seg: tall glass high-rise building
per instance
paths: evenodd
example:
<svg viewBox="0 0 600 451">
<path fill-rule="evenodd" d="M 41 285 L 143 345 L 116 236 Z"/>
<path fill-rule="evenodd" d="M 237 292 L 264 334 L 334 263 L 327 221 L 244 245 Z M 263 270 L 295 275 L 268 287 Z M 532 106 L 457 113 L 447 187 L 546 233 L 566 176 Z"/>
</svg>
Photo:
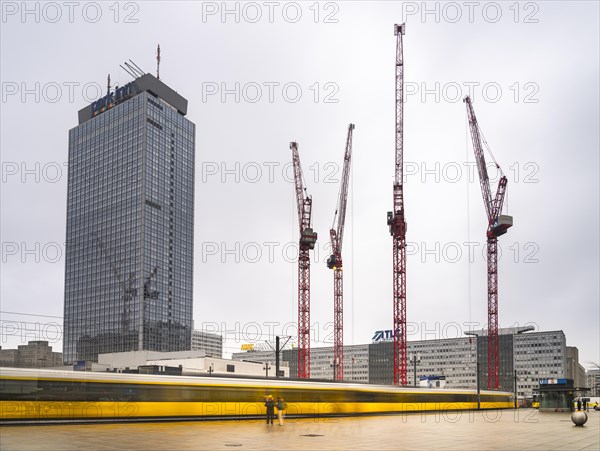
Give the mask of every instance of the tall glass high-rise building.
<svg viewBox="0 0 600 451">
<path fill-rule="evenodd" d="M 71 363 L 81 360 L 97 361 L 97 354 L 136 350 L 174 351 L 191 349 L 192 324 L 195 125 L 184 117 L 187 112 L 187 100 L 152 75 L 146 74 L 79 111 L 79 125 L 69 131 L 69 141 L 64 327 L 64 362 Z"/>
</svg>

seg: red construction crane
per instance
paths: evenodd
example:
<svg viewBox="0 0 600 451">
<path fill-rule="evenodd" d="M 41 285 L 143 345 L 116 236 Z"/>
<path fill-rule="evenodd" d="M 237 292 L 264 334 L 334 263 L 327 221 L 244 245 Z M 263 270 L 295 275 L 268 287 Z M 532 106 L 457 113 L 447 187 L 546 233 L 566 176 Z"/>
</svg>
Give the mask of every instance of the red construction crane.
<svg viewBox="0 0 600 451">
<path fill-rule="evenodd" d="M 495 196 L 492 200 L 490 184 L 484 154 L 483 143 L 487 146 L 477 122 L 470 97 L 466 96 L 464 100 L 467 106 L 467 113 L 483 198 L 488 220 L 487 239 L 488 304 L 488 389 L 499 389 L 499 383 L 498 377 L 499 371 L 498 344 L 498 271 L 497 262 L 498 258 L 497 247 L 497 238 L 505 233 L 513 224 L 512 216 L 501 215 L 507 184 L 507 178 L 502 172 L 498 164 L 493 160 L 501 175 Z"/>
<path fill-rule="evenodd" d="M 333 358 L 334 380 L 343 380 L 344 376 L 343 343 L 343 292 L 342 249 L 343 235 L 345 220 L 352 149 L 352 136 L 355 125 L 349 123 L 344 159 L 344 163 L 337 207 L 335 212 L 333 225 L 330 231 L 330 236 L 332 248 L 332 253 L 327 261 L 327 267 L 334 270 L 334 354 Z"/>
<path fill-rule="evenodd" d="M 298 379 L 310 379 L 310 260 L 309 251 L 314 249 L 318 234 L 311 229 L 312 197 L 306 194 L 306 190 L 303 186 L 303 179 L 298 150 L 297 142 L 291 142 L 290 147 L 292 151 L 296 197 L 299 223 L 299 232 L 298 283 Z"/>
<path fill-rule="evenodd" d="M 394 31 L 397 38 L 396 57 L 396 126 L 395 149 L 395 176 L 393 188 L 393 198 L 394 210 L 387 213 L 387 223 L 393 239 L 393 290 L 394 334 L 394 384 L 407 385 L 407 374 L 406 359 L 407 353 L 406 334 L 406 226 L 404 206 L 403 181 L 403 81 L 404 77 L 403 58 L 403 44 L 402 37 L 405 33 L 405 24 L 399 25 L 395 24 Z"/>
</svg>

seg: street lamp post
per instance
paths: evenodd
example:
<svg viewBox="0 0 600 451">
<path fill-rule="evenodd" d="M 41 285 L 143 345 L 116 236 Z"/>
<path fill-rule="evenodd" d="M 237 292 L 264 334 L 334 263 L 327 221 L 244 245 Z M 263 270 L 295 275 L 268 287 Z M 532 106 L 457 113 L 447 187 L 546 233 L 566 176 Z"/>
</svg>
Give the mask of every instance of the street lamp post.
<svg viewBox="0 0 600 451">
<path fill-rule="evenodd" d="M 477 393 L 477 410 L 480 410 L 481 401 L 480 390 L 480 364 L 478 355 L 479 355 L 477 351 L 476 356 L 476 377 L 477 385 L 476 383 Z"/>
<path fill-rule="evenodd" d="M 420 356 L 417 354 L 413 354 L 411 361 L 413 364 L 414 383 L 414 387 L 417 387 L 417 381 L 416 377 L 417 373 L 417 362 L 420 362 Z"/>
<path fill-rule="evenodd" d="M 269 341 L 265 340 L 265 342 L 275 352 L 276 378 L 280 378 L 280 356 L 281 350 L 285 347 L 289 340 L 290 340 L 291 336 L 287 336 L 287 339 L 283 345 L 280 345 L 280 336 L 276 336 L 276 345 L 275 349 L 274 349 Z M 267 376 L 268 378 L 268 374 L 267 372 Z"/>
<path fill-rule="evenodd" d="M 517 385 L 517 371 L 515 367 L 514 370 L 514 408 L 517 409 L 518 407 L 517 394 L 518 396 Z"/>
<path fill-rule="evenodd" d="M 517 409 L 518 407 L 518 383 L 517 364 L 517 360 L 515 350 L 516 348 L 515 343 L 516 339 L 516 335 L 535 330 L 534 326 L 525 326 L 516 329 L 516 333 L 513 333 L 513 340 L 512 344 L 513 348 L 513 363 L 514 385 L 514 408 Z"/>
<path fill-rule="evenodd" d="M 476 337 L 476 379 L 477 401 L 477 410 L 480 410 L 481 406 L 480 383 L 480 368 L 478 342 L 478 336 L 477 332 L 473 331 L 465 332 L 466 335 L 471 335 Z"/>
</svg>

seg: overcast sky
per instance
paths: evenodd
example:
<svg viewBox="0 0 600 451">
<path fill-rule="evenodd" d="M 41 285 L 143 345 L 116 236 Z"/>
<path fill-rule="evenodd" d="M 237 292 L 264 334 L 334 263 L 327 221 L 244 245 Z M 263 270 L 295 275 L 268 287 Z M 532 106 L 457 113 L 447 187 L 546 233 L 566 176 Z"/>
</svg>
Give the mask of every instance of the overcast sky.
<svg viewBox="0 0 600 451">
<path fill-rule="evenodd" d="M 313 197 L 314 228 L 320 235 L 311 270 L 312 346 L 333 345 L 333 275 L 326 265 L 348 123 L 356 123 L 344 248 L 344 344 L 368 344 L 376 330 L 392 329 L 392 243 L 386 224 L 386 212 L 391 209 L 394 166 L 394 23 L 405 22 L 405 185 L 408 251 L 407 264 L 407 315 L 409 340 L 462 336 L 462 331 L 487 325 L 485 241 L 486 219 L 462 98 L 470 93 L 477 117 L 492 152 L 508 179 L 507 212 L 514 217 L 514 227 L 499 239 L 499 327 L 534 324 L 537 330 L 564 330 L 568 345 L 579 347 L 580 363 L 599 362 L 599 9 L 597 2 L 524 2 L 427 3 L 385 2 L 268 3 L 205 2 L 35 3 L 3 2 L 1 27 L 2 273 L 2 347 L 9 348 L 36 338 L 50 340 L 59 351 L 64 297 L 64 251 L 66 212 L 68 130 L 77 125 L 77 111 L 104 94 L 107 74 L 121 86 L 131 79 L 118 65 L 130 58 L 147 72 L 156 73 L 156 43 L 162 50 L 161 79 L 189 100 L 188 117 L 196 126 L 194 326 L 226 335 L 226 354 L 239 350 L 241 344 L 272 339 L 274 334 L 296 336 L 298 227 L 291 168 L 290 141 L 297 141 L 308 191 Z M 498 183 L 497 170 L 490 168 L 493 193 Z"/>
</svg>

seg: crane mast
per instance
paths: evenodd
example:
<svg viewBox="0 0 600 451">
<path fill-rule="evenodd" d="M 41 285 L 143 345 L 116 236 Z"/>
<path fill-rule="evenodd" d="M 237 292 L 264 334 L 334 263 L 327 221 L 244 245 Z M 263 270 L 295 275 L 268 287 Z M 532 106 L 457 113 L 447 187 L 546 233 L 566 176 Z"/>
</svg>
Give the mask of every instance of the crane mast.
<svg viewBox="0 0 600 451">
<path fill-rule="evenodd" d="M 335 213 L 333 226 L 330 230 L 330 236 L 332 249 L 332 253 L 327 261 L 327 267 L 334 270 L 334 354 L 333 358 L 334 380 L 343 380 L 344 376 L 343 345 L 343 297 L 342 246 L 345 221 L 348 192 L 348 185 L 351 161 L 353 132 L 355 125 L 349 124 L 345 151 L 344 156 L 344 163 L 337 208 Z"/>
<path fill-rule="evenodd" d="M 303 179 L 298 150 L 297 142 L 290 142 L 290 148 L 292 152 L 296 199 L 298 213 L 299 227 L 298 287 L 298 379 L 310 379 L 310 260 L 309 251 L 314 249 L 318 234 L 311 229 L 312 211 L 312 197 L 306 194 L 306 190 L 303 186 Z"/>
<path fill-rule="evenodd" d="M 387 213 L 387 222 L 393 241 L 393 299 L 394 333 L 394 384 L 407 385 L 407 376 L 406 359 L 407 355 L 406 334 L 406 226 L 404 206 L 403 187 L 403 86 L 404 77 L 403 56 L 403 44 L 402 37 L 405 33 L 405 24 L 395 25 L 394 27 L 394 32 L 397 38 L 396 55 L 396 70 L 395 74 L 396 86 L 396 96 L 395 100 L 396 114 L 395 157 L 395 176 L 393 188 L 393 211 Z"/>
<path fill-rule="evenodd" d="M 469 124 L 484 203 L 488 221 L 488 226 L 486 234 L 487 241 L 488 305 L 488 389 L 499 389 L 498 316 L 498 261 L 497 238 L 505 233 L 513 224 L 512 216 L 501 215 L 507 184 L 507 178 L 503 173 L 499 181 L 495 197 L 492 197 L 489 179 L 484 154 L 483 141 L 470 97 L 466 96 L 464 100 L 466 104 Z M 501 173 L 500 167 L 496 164 Z"/>
</svg>

